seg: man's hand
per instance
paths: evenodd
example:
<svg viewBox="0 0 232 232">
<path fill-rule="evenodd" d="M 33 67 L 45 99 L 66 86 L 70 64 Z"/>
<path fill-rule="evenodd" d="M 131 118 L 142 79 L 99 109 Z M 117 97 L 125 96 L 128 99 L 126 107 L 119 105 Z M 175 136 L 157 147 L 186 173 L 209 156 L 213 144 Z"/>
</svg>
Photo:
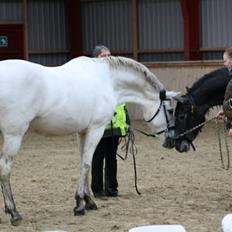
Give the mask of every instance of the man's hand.
<svg viewBox="0 0 232 232">
<path fill-rule="evenodd" d="M 228 135 L 231 137 L 232 137 L 232 129 L 229 129 Z"/>
</svg>

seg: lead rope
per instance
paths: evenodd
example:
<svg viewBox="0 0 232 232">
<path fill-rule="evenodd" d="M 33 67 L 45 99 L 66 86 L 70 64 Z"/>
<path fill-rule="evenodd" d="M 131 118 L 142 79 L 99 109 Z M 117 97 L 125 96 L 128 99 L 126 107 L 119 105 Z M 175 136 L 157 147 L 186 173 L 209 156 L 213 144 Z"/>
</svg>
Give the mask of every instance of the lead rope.
<svg viewBox="0 0 232 232">
<path fill-rule="evenodd" d="M 133 160 L 134 174 L 134 178 L 135 188 L 138 195 L 141 195 L 141 192 L 138 190 L 137 177 L 136 159 L 135 157 L 138 151 L 134 141 L 135 141 L 135 138 L 134 131 L 140 132 L 142 134 L 147 136 L 156 137 L 160 134 L 164 132 L 164 131 L 159 132 L 155 134 L 149 134 L 143 131 L 132 127 L 131 125 L 127 124 L 126 123 L 127 129 L 127 133 L 125 137 L 120 139 L 119 143 L 121 143 L 122 139 L 124 140 L 124 144 L 121 147 L 121 149 L 124 153 L 125 151 L 125 157 L 123 157 L 119 154 L 117 152 L 117 156 L 123 160 L 126 160 L 128 156 L 128 154 L 129 152 L 132 156 Z"/>
<path fill-rule="evenodd" d="M 220 131 L 220 126 L 218 122 L 216 123 L 217 125 L 217 133 L 219 148 L 220 156 L 222 167 L 223 169 L 228 170 L 230 167 L 230 157 L 228 143 L 226 132 L 225 120 L 223 124 L 224 138 L 226 150 L 226 154 L 227 164 L 226 166 L 225 163 L 222 150 L 222 143 L 220 133 L 221 129 Z"/>
<path fill-rule="evenodd" d="M 222 145 L 220 133 L 220 127 L 218 121 L 219 120 L 216 120 L 217 128 L 217 134 L 219 146 L 220 160 L 221 158 L 222 167 L 223 169 L 228 170 L 230 167 L 230 158 L 228 142 L 226 133 L 225 120 L 223 125 L 224 131 L 224 138 L 226 150 L 226 154 L 227 164 L 225 167 L 224 157 L 223 159 Z M 207 123 L 215 119 L 217 119 L 217 116 L 213 116 L 215 117 L 209 119 L 202 123 L 184 132 L 179 135 L 178 138 L 182 137 L 187 134 L 202 126 Z"/>
<path fill-rule="evenodd" d="M 125 139 L 124 137 L 125 141 L 124 145 L 122 145 L 121 150 L 124 151 L 125 151 L 125 158 L 124 158 L 120 156 L 121 159 L 126 160 L 129 152 L 132 155 L 133 159 L 134 174 L 135 188 L 138 195 L 141 195 L 141 193 L 138 189 L 137 182 L 137 176 L 136 161 L 135 157 L 138 151 L 136 146 L 134 142 L 135 141 L 135 137 L 133 132 L 131 128 L 132 127 L 128 127 L 127 137 L 126 135 Z"/>
<path fill-rule="evenodd" d="M 129 124 L 128 126 L 127 124 L 128 128 L 127 134 L 125 138 L 125 143 L 121 148 L 122 151 L 123 149 L 126 153 L 125 154 L 125 158 L 124 158 L 117 153 L 117 151 L 115 151 L 117 156 L 119 156 L 122 160 L 126 160 L 127 158 L 128 153 L 129 151 L 131 155 L 132 153 L 133 161 L 134 173 L 135 179 L 134 177 L 135 183 L 135 188 L 138 195 L 141 195 L 141 193 L 138 189 L 137 184 L 137 174 L 136 163 L 135 156 L 137 153 L 137 148 L 134 142 L 135 138 L 133 131 L 131 130 Z M 114 138 L 113 140 L 114 135 L 113 128 L 113 124 L 111 120 L 111 127 L 112 141 L 113 149 L 115 149 Z M 126 139 L 126 138 L 128 138 L 127 142 Z M 105 182 L 106 184 L 106 180 L 105 178 Z M 120 139 L 119 144 L 121 141 Z"/>
<path fill-rule="evenodd" d="M 176 139 L 178 139 L 195 130 L 209 122 L 217 118 L 217 116 L 213 116 L 215 117 L 209 119 L 205 121 L 190 129 L 185 131 L 185 132 L 182 133 L 177 136 Z"/>
</svg>

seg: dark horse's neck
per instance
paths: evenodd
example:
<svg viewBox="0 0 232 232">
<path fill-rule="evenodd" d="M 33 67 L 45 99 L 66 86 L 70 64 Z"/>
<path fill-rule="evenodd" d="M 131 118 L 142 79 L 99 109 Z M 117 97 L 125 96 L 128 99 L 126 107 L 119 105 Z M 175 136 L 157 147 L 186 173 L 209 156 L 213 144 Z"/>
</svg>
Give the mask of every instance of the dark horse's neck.
<svg viewBox="0 0 232 232">
<path fill-rule="evenodd" d="M 223 68 L 216 70 L 205 75 L 196 82 L 193 85 L 188 91 L 188 92 L 192 97 L 197 107 L 201 107 L 202 113 L 205 114 L 211 107 L 215 106 L 222 105 L 227 84 L 232 79 L 232 75 L 230 75 L 227 68 Z"/>
</svg>

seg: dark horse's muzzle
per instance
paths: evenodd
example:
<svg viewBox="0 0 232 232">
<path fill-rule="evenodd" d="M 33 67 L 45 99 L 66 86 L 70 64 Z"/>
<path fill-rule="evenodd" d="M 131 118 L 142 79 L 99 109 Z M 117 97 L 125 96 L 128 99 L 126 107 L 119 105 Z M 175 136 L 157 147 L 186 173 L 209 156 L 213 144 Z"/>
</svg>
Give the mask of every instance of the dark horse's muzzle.
<svg viewBox="0 0 232 232">
<path fill-rule="evenodd" d="M 182 153 L 183 152 L 188 152 L 190 150 L 190 146 L 193 146 L 193 149 L 195 149 L 193 145 L 186 137 L 183 137 L 175 135 L 174 129 L 173 131 L 169 131 L 169 133 L 167 133 L 166 138 L 163 144 L 164 147 L 166 148 L 170 148 L 170 149 L 174 147 L 177 151 Z"/>
<path fill-rule="evenodd" d="M 190 149 L 190 144 L 187 140 L 183 139 L 184 140 L 176 140 L 175 145 L 175 147 L 177 151 L 182 153 L 183 152 L 188 152 Z"/>
</svg>

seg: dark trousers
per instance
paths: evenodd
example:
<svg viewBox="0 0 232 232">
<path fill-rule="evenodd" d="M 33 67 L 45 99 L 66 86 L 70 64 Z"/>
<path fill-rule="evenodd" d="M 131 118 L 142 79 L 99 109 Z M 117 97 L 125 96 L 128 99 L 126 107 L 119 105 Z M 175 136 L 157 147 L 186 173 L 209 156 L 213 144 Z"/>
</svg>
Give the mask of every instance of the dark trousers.
<svg viewBox="0 0 232 232">
<path fill-rule="evenodd" d="M 116 191 L 118 186 L 117 177 L 117 159 L 116 157 L 119 138 L 119 137 L 114 136 L 116 137 L 110 137 L 102 138 L 99 143 L 94 153 L 92 163 L 92 180 L 91 187 L 93 192 L 97 192 L 104 191 L 103 186 L 103 174 L 104 158 L 105 160 L 105 189 L 106 193 L 109 189 Z"/>
</svg>

